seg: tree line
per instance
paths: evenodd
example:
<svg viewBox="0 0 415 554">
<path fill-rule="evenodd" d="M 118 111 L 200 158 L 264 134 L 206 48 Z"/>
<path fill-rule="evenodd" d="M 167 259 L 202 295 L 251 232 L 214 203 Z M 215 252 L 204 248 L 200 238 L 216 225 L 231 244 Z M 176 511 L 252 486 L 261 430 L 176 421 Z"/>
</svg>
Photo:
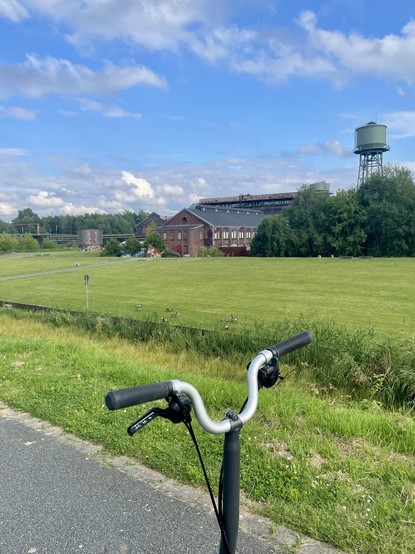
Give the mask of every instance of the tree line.
<svg viewBox="0 0 415 554">
<path fill-rule="evenodd" d="M 357 188 L 342 190 L 331 196 L 317 191 L 307 186 L 302 187 L 293 202 L 279 215 L 265 218 L 259 226 L 251 245 L 251 255 L 268 257 L 277 256 L 371 256 L 382 257 L 415 255 L 415 185 L 410 169 L 394 166 L 387 166 L 382 173 L 376 173 Z"/>
<path fill-rule="evenodd" d="M 149 214 L 142 210 L 138 213 L 130 211 L 126 211 L 116 214 L 85 214 L 76 216 L 72 215 L 53 215 L 42 217 L 33 212 L 31 208 L 27 208 L 18 211 L 18 216 L 9 222 L 0 221 L 0 231 L 11 234 L 36 233 L 38 224 L 40 227 L 40 232 L 47 234 L 69 234 L 76 235 L 80 230 L 87 229 L 96 229 L 100 230 L 105 234 L 134 234 L 135 226 L 146 218 Z"/>
</svg>

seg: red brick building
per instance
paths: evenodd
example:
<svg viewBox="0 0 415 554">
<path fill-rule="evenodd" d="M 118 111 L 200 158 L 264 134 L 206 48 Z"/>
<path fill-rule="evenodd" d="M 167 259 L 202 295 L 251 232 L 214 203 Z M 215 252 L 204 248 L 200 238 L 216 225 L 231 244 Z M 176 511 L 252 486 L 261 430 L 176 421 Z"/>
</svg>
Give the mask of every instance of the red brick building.
<svg viewBox="0 0 415 554">
<path fill-rule="evenodd" d="M 194 204 L 190 207 L 182 210 L 177 214 L 158 226 L 157 230 L 163 238 L 167 248 L 174 250 L 181 255 L 196 256 L 200 248 L 204 246 L 215 246 L 221 249 L 228 255 L 248 255 L 251 241 L 254 236 L 259 225 L 266 215 L 262 211 L 253 209 L 230 208 L 198 204 Z"/>
<path fill-rule="evenodd" d="M 145 241 L 145 236 L 148 229 L 151 223 L 154 222 L 158 226 L 163 224 L 167 220 L 154 212 L 152 212 L 147 218 L 136 225 L 135 230 L 135 235 L 137 239 L 141 242 Z"/>
</svg>

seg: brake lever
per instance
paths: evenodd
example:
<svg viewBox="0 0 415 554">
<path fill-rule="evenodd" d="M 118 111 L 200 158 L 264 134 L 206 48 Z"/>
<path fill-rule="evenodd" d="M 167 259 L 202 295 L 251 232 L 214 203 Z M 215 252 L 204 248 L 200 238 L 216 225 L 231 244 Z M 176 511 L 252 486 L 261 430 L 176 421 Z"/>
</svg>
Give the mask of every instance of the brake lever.
<svg viewBox="0 0 415 554">
<path fill-rule="evenodd" d="M 161 408 L 153 407 L 137 420 L 132 424 L 128 427 L 127 432 L 130 436 L 132 436 L 150 422 L 157 417 L 165 415 L 166 410 Z"/>
<path fill-rule="evenodd" d="M 172 394 L 168 399 L 169 404 L 167 408 L 164 409 L 156 407 L 152 408 L 126 429 L 128 433 L 131 437 L 158 416 L 162 417 L 169 420 L 175 424 L 183 422 L 190 423 L 191 419 L 191 412 L 192 404 L 189 398 L 183 394 Z"/>
</svg>

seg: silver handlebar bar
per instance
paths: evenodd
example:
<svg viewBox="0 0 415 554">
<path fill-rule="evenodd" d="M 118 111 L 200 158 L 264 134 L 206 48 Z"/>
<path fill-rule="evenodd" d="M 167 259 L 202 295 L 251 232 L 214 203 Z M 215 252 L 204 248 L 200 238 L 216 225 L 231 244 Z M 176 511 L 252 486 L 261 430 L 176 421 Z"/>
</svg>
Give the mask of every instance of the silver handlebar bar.
<svg viewBox="0 0 415 554">
<path fill-rule="evenodd" d="M 230 431 L 232 427 L 232 421 L 228 418 L 218 422 L 212 421 L 208 415 L 203 401 L 199 393 L 194 386 L 188 383 L 177 380 L 172 380 L 171 382 L 175 393 L 183 393 L 191 399 L 195 415 L 203 429 L 208 432 L 214 434 L 224 434 Z M 272 352 L 268 350 L 263 350 L 253 359 L 249 366 L 248 373 L 248 401 L 245 408 L 238 416 L 244 425 L 250 419 L 251 419 L 255 412 L 258 404 L 258 372 L 262 367 L 270 362 L 273 356 Z"/>
</svg>

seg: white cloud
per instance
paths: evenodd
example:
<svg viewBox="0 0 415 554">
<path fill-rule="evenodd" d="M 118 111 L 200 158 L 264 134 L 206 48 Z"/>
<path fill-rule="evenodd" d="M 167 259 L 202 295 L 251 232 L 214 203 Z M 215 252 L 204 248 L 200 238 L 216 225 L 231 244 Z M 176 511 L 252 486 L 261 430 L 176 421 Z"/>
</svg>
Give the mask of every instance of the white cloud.
<svg viewBox="0 0 415 554">
<path fill-rule="evenodd" d="M 0 202 L 0 218 L 4 221 L 8 219 L 10 217 L 15 217 L 15 213 L 16 215 L 18 210 L 17 211 L 16 207 L 9 203 L 5 202 Z"/>
<path fill-rule="evenodd" d="M 155 198 L 154 190 L 151 185 L 147 180 L 140 178 L 135 177 L 132 173 L 123 170 L 121 180 L 129 186 L 128 189 L 116 192 L 116 198 L 123 200 L 129 199 L 134 200 L 145 198 Z"/>
<path fill-rule="evenodd" d="M 323 143 L 309 144 L 305 145 L 301 145 L 298 149 L 298 153 L 308 155 L 317 155 L 315 154 L 329 155 L 340 158 L 352 156 L 352 152 L 350 149 L 346 149 L 339 141 L 335 140 L 331 140 Z"/>
<path fill-rule="evenodd" d="M 175 196 L 179 196 L 185 194 L 184 188 L 178 185 L 173 186 L 168 184 L 166 184 L 162 186 L 162 191 L 167 195 Z"/>
<path fill-rule="evenodd" d="M 61 198 L 57 197 L 53 194 L 46 191 L 39 191 L 39 193 L 35 195 L 29 195 L 26 200 L 32 205 L 36 207 L 60 208 L 65 205 L 65 201 Z"/>
<path fill-rule="evenodd" d="M 16 23 L 21 21 L 29 17 L 29 13 L 21 3 L 16 0 L 0 0 L 0 16 L 11 20 Z"/>
<path fill-rule="evenodd" d="M 346 35 L 338 31 L 328 31 L 317 27 L 317 19 L 314 13 L 307 11 L 302 13 L 299 19 L 299 23 L 308 35 L 309 43 L 314 49 L 317 55 L 323 56 L 326 60 L 333 60 L 336 70 L 347 72 L 348 78 L 356 75 L 398 80 L 413 84 L 415 80 L 415 65 L 413 61 L 415 54 L 415 21 L 410 21 L 404 26 L 400 35 L 390 34 L 380 38 L 366 38 L 355 32 Z"/>
<path fill-rule="evenodd" d="M 50 57 L 41 58 L 33 54 L 28 54 L 25 62 L 16 66 L 6 65 L 0 65 L 0 97 L 6 98 L 16 94 L 32 97 L 40 97 L 50 94 L 62 94 L 73 95 L 86 94 L 109 95 L 121 90 L 129 89 L 140 84 L 144 84 L 164 88 L 166 84 L 163 78 L 143 66 L 132 65 L 128 66 L 118 66 L 109 62 L 105 63 L 101 72 L 95 72 L 86 66 L 73 63 L 67 60 Z"/>
<path fill-rule="evenodd" d="M 30 12 L 48 16 L 55 21 L 63 22 L 70 30 L 67 34 L 67 40 L 75 46 L 83 48 L 92 40 L 97 39 L 111 40 L 118 38 L 141 45 L 150 50 L 166 49 L 175 50 L 180 42 L 184 40 L 188 32 L 187 28 L 190 24 L 207 22 L 215 14 L 216 19 L 223 10 L 220 0 L 150 0 L 137 0 L 123 3 L 121 10 L 119 0 L 73 0 L 69 2 L 65 0 L 21 0 L 21 4 Z"/>
<path fill-rule="evenodd" d="M 98 113 L 107 118 L 114 119 L 128 118 L 138 120 L 142 120 L 142 115 L 137 112 L 128 112 L 117 106 L 106 106 L 99 102 L 94 101 L 87 99 L 83 99 L 81 98 L 77 100 L 81 106 L 82 110 L 86 111 L 90 111 Z"/>
<path fill-rule="evenodd" d="M 8 117 L 21 120 L 30 121 L 35 120 L 36 116 L 36 112 L 32 110 L 24 109 L 26 108 L 0 106 L 0 116 Z"/>
<path fill-rule="evenodd" d="M 5 147 L 7 148 L 0 148 L 0 155 L 7 156 L 7 157 L 14 156 L 23 156 L 26 154 L 25 150 L 18 148 L 10 148 Z"/>
<path fill-rule="evenodd" d="M 320 28 L 314 12 L 307 10 L 300 13 L 295 23 L 296 27 L 283 31 L 269 26 L 266 31 L 258 25 L 248 29 L 229 22 L 230 12 L 238 9 L 238 3 L 212 0 L 137 0 L 123 3 L 121 10 L 119 0 L 18 0 L 0 0 L 0 13 L 16 21 L 31 15 L 39 14 L 68 29 L 67 38 L 73 45 L 84 48 L 100 40 L 109 41 L 120 39 L 129 44 L 137 44 L 150 51 L 165 49 L 176 53 L 181 48 L 187 48 L 204 61 L 227 64 L 232 71 L 253 75 L 267 82 L 280 83 L 292 77 L 298 77 L 327 80 L 337 87 L 344 86 L 349 80 L 368 76 L 413 85 L 415 81 L 415 21 L 411 20 L 402 27 L 401 33 L 368 38 L 354 31 L 348 33 Z M 15 67 L 0 67 L 0 95 L 7 96 L 14 91 L 34 96 L 52 93 L 83 94 L 110 93 L 144 83 L 159 87 L 167 86 L 164 79 L 146 68 L 132 65 L 123 68 L 107 64 L 99 74 L 84 66 L 75 65 L 69 61 L 52 58 L 39 59 L 36 55 L 29 55 L 27 62 Z M 28 84 L 26 93 L 23 82 Z"/>
<path fill-rule="evenodd" d="M 384 119 L 388 127 L 388 134 L 390 138 L 395 139 L 404 139 L 408 138 L 415 137 L 415 111 L 398 111 L 400 112 L 389 113 L 385 114 Z"/>
<path fill-rule="evenodd" d="M 223 160 L 208 164 L 179 164 L 138 171 L 119 171 L 103 166 L 97 166 L 80 159 L 55 159 L 55 170 L 53 175 L 45 176 L 35 164 L 29 153 L 23 156 L 23 152 L 11 148 L 2 150 L 2 171 L 0 175 L 0 202 L 4 207 L 0 213 L 0 219 L 9 219 L 17 216 L 17 211 L 29 206 L 41 216 L 53 214 L 79 215 L 85 213 L 120 213 L 125 210 L 140 211 L 156 211 L 162 215 L 171 215 L 201 198 L 208 197 L 284 192 L 295 191 L 305 183 L 325 180 L 329 182 L 333 191 L 339 188 L 346 188 L 355 184 L 357 179 L 357 162 L 350 162 L 348 158 L 338 157 L 338 165 L 329 169 L 319 169 L 315 167 L 313 157 L 293 153 L 282 156 L 253 158 L 243 157 Z M 42 165 L 42 159 L 36 154 L 36 159 Z"/>
<path fill-rule="evenodd" d="M 91 167 L 87 164 L 85 163 L 81 165 L 73 168 L 71 171 L 76 175 L 84 176 L 89 177 L 92 173 Z"/>
</svg>

